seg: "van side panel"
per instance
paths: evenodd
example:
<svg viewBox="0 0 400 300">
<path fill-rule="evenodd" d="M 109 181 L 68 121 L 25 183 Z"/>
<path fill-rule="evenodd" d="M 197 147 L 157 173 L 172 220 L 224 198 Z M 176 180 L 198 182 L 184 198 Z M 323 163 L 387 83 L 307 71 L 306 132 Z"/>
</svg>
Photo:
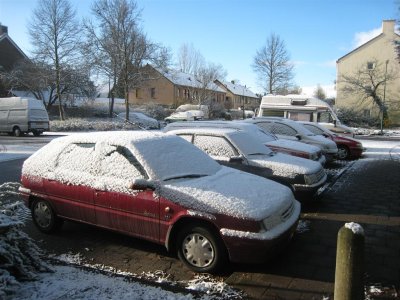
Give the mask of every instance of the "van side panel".
<svg viewBox="0 0 400 300">
<path fill-rule="evenodd" d="M 7 98 L 0 98 L 0 132 L 12 133 L 14 128 L 18 127 L 21 132 L 32 132 L 35 134 L 39 134 L 49 129 L 49 117 L 42 101 L 31 98 L 23 97 L 11 97 Z"/>
</svg>

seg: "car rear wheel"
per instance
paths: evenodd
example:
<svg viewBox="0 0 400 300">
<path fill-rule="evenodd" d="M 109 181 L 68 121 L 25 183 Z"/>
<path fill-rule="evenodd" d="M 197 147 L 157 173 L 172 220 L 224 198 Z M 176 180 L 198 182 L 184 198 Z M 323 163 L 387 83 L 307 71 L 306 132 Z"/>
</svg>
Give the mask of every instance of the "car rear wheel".
<svg viewBox="0 0 400 300">
<path fill-rule="evenodd" d="M 13 131 L 13 135 L 16 137 L 20 137 L 22 134 L 22 133 L 19 127 L 14 127 Z"/>
<path fill-rule="evenodd" d="M 178 243 L 177 247 L 178 252 L 178 256 L 188 267 L 197 272 L 205 272 L 214 273 L 218 271 L 225 262 L 226 258 L 226 253 L 225 248 L 221 240 L 208 228 L 201 226 L 190 226 L 183 229 L 179 234 L 177 239 Z"/>
<path fill-rule="evenodd" d="M 41 135 L 41 132 L 36 130 L 32 131 L 33 135 L 36 136 L 36 137 Z"/>
<path fill-rule="evenodd" d="M 346 146 L 340 145 L 338 147 L 337 158 L 341 160 L 344 160 L 349 158 L 350 154 L 349 150 Z"/>
<path fill-rule="evenodd" d="M 52 233 L 58 231 L 61 227 L 64 221 L 57 216 L 51 206 L 47 201 L 40 199 L 37 200 L 35 200 L 31 208 L 31 210 L 33 221 L 39 230 L 45 233 Z"/>
</svg>

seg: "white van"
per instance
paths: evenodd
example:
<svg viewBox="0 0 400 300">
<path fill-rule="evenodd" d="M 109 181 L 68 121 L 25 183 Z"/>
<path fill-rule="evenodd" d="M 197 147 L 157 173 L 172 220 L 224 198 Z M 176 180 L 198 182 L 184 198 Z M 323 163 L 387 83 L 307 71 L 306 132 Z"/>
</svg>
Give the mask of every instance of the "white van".
<svg viewBox="0 0 400 300">
<path fill-rule="evenodd" d="M 49 117 L 42 101 L 33 98 L 23 97 L 11 97 L 7 98 L 0 98 L 0 132 L 12 134 L 15 136 L 20 136 L 25 133 L 31 132 L 36 136 L 37 136 L 44 132 L 49 130 Z"/>
<path fill-rule="evenodd" d="M 279 95 L 268 95 L 263 97 L 260 106 L 257 117 L 278 117 L 290 119 L 296 121 L 302 121 L 315 122 L 338 134 L 345 134 L 354 136 L 354 130 L 342 124 L 337 116 L 330 106 L 325 102 L 319 99 L 302 95 L 289 95 L 285 96 Z"/>
</svg>

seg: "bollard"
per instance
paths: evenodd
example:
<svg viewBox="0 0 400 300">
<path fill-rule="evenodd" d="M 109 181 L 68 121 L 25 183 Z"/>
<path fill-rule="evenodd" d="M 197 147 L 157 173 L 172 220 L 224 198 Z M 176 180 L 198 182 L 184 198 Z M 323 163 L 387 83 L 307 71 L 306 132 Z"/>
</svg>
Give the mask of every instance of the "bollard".
<svg viewBox="0 0 400 300">
<path fill-rule="evenodd" d="M 364 300 L 364 230 L 358 223 L 346 223 L 339 231 L 338 235 L 335 277 L 334 300 Z"/>
</svg>

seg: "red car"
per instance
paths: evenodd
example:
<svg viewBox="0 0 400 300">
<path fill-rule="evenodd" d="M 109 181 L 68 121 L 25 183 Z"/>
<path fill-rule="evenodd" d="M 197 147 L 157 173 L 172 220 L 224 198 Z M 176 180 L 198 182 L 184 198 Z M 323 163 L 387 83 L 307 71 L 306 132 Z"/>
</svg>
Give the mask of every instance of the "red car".
<svg viewBox="0 0 400 300">
<path fill-rule="evenodd" d="M 173 250 L 186 265 L 198 272 L 213 272 L 219 269 L 226 260 L 237 262 L 264 262 L 270 253 L 289 239 L 296 228 L 300 213 L 300 205 L 289 188 L 264 178 L 222 166 L 192 144 L 177 136 L 138 131 L 80 134 L 55 139 L 26 160 L 23 165 L 20 192 L 31 211 L 34 224 L 41 232 L 50 233 L 59 230 L 64 220 L 73 220 L 116 231 L 162 244 L 169 250 Z"/>
<path fill-rule="evenodd" d="M 358 140 L 345 136 L 339 135 L 320 125 L 316 123 L 310 122 L 299 122 L 306 128 L 313 133 L 317 135 L 322 135 L 332 140 L 336 143 L 338 149 L 337 158 L 341 160 L 353 158 L 360 158 L 364 150 L 365 150 L 362 145 Z"/>
</svg>

